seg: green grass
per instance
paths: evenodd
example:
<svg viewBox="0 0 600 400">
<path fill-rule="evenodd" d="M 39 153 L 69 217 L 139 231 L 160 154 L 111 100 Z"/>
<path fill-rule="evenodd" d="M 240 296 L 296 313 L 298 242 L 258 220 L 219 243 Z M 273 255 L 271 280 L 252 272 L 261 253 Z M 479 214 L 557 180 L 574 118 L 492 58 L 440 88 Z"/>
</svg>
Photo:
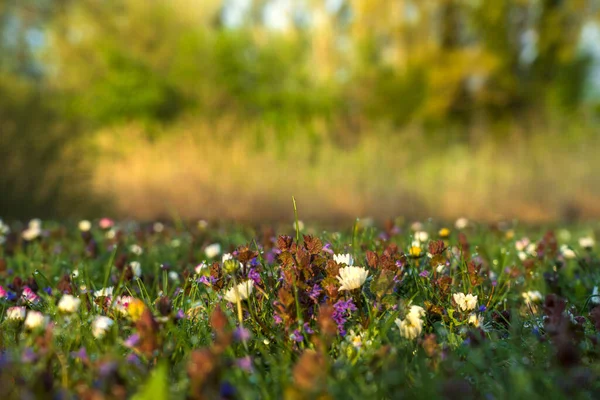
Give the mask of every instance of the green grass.
<svg viewBox="0 0 600 400">
<path fill-rule="evenodd" d="M 472 223 L 460 230 L 449 223 L 450 236 L 439 238 L 442 223 L 427 221 L 418 226 L 398 222 L 382 228 L 362 219 L 342 231 L 323 231 L 311 225 L 295 231 L 292 225 L 258 229 L 249 225 L 201 224 L 180 220 L 163 226 L 125 221 L 103 230 L 95 220 L 91 231 L 83 234 L 73 225 L 44 220 L 40 237 L 27 242 L 21 238 L 22 227 L 14 223 L 0 248 L 0 393 L 8 398 L 28 396 L 87 397 L 185 398 L 288 399 L 321 398 L 359 399 L 370 398 L 594 398 L 600 394 L 596 321 L 600 321 L 592 294 L 600 282 L 600 261 L 596 247 L 582 248 L 580 239 L 598 236 L 598 224 L 538 227 L 514 223 L 491 225 Z M 368 278 L 355 289 L 340 292 L 339 266 L 332 254 L 350 253 L 356 266 L 367 268 Z M 254 278 L 254 289 L 247 299 L 228 303 L 226 293 L 235 284 Z M 33 325 L 9 318 L 9 308 L 23 306 L 33 317 L 38 310 L 47 320 Z M 68 313 L 57 306 L 65 291 L 82 300 L 76 312 Z M 101 335 L 94 335 L 93 321 L 103 315 L 115 322 Z M 453 295 L 461 292 L 477 296 L 476 306 L 462 305 Z M 395 320 L 408 321 L 416 337 L 404 335 Z M 222 252 L 211 259 L 205 252 L 207 246 L 219 242 Z M 94 291 L 113 286 L 110 297 L 94 297 Z M 424 308 L 418 322 L 410 317 L 414 304 Z M 527 304 L 522 293 L 539 292 L 541 296 Z M 235 262 L 221 263 L 221 255 L 233 251 Z M 526 236 L 533 244 L 521 252 L 517 248 Z M 140 262 L 142 275 L 135 277 L 131 262 Z M 26 301 L 27 285 L 40 299 Z M 479 326 L 468 322 L 481 317 Z M 204 261 L 208 267 L 194 270 Z M 119 311 L 119 303 L 130 302 Z"/>
</svg>

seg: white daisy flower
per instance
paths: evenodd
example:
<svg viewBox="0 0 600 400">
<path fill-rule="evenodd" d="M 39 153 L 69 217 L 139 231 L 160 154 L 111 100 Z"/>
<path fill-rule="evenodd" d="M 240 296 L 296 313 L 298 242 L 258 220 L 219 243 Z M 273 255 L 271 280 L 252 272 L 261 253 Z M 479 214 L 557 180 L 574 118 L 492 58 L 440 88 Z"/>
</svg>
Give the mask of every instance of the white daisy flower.
<svg viewBox="0 0 600 400">
<path fill-rule="evenodd" d="M 398 318 L 395 322 L 399 329 L 401 336 L 409 340 L 413 340 L 419 336 L 422 332 L 423 326 L 423 322 L 422 317 L 426 314 L 423 308 L 419 306 L 414 305 L 410 307 L 408 314 L 404 317 L 406 318 L 402 320 Z"/>
<path fill-rule="evenodd" d="M 248 299 L 250 295 L 253 291 L 254 285 L 254 281 L 250 280 L 247 280 L 243 282 L 236 285 L 231 288 L 224 294 L 224 298 L 231 303 L 237 303 L 238 301 L 242 301 Z"/>
<path fill-rule="evenodd" d="M 484 318 L 481 314 L 471 313 L 468 318 L 468 324 L 472 325 L 477 328 L 482 327 L 484 322 Z"/>
<path fill-rule="evenodd" d="M 575 252 L 568 246 L 567 245 L 563 245 L 560 247 L 560 251 L 564 258 L 567 259 L 574 259 L 577 257 Z"/>
<path fill-rule="evenodd" d="M 215 243 L 210 245 L 205 248 L 205 256 L 211 259 L 217 257 L 221 252 L 221 245 L 217 243 Z"/>
<path fill-rule="evenodd" d="M 76 297 L 69 294 L 64 294 L 61 298 L 58 303 L 58 307 L 59 311 L 66 313 L 73 313 L 77 311 L 80 305 L 81 301 L 80 299 Z"/>
<path fill-rule="evenodd" d="M 112 287 L 102 288 L 94 292 L 94 297 L 111 297 L 113 294 L 114 287 L 110 286 Z"/>
<path fill-rule="evenodd" d="M 453 294 L 453 298 L 460 310 L 465 311 L 470 311 L 476 308 L 477 304 L 477 296 L 473 296 L 472 294 L 457 293 Z"/>
<path fill-rule="evenodd" d="M 461 217 L 462 218 L 458 218 L 455 222 L 455 225 L 456 229 L 462 229 L 466 228 L 469 224 L 469 222 L 467 218 Z"/>
<path fill-rule="evenodd" d="M 366 268 L 353 266 L 347 266 L 339 269 L 339 275 L 337 278 L 341 284 L 340 291 L 345 290 L 353 290 L 361 287 L 365 282 L 368 276 L 368 271 Z"/>
<path fill-rule="evenodd" d="M 92 333 L 95 338 L 102 338 L 114 323 L 113 320 L 105 316 L 97 316 L 92 323 Z"/>
<path fill-rule="evenodd" d="M 15 306 L 7 309 L 6 316 L 7 320 L 12 320 L 21 321 L 25 319 L 26 313 L 26 308 L 21 306 Z"/>
<path fill-rule="evenodd" d="M 92 226 L 91 222 L 88 220 L 81 220 L 78 224 L 79 231 L 86 232 L 90 231 L 90 230 Z"/>
<path fill-rule="evenodd" d="M 47 322 L 47 318 L 41 312 L 30 310 L 27 314 L 25 319 L 24 326 L 28 329 L 32 330 L 41 327 L 45 326 Z"/>
<path fill-rule="evenodd" d="M 586 249 L 590 249 L 594 247 L 595 245 L 595 241 L 593 237 L 589 236 L 585 237 L 583 237 L 579 239 L 579 244 L 582 248 Z"/>
<path fill-rule="evenodd" d="M 543 295 L 538 291 L 528 291 L 522 293 L 522 296 L 525 302 L 525 304 L 529 305 L 533 303 L 538 303 L 542 301 L 543 297 Z"/>
<path fill-rule="evenodd" d="M 340 264 L 344 264 L 348 266 L 352 266 L 354 261 L 352 256 L 350 256 L 352 255 L 347 253 L 345 254 L 334 254 L 333 258 L 336 263 Z"/>
</svg>

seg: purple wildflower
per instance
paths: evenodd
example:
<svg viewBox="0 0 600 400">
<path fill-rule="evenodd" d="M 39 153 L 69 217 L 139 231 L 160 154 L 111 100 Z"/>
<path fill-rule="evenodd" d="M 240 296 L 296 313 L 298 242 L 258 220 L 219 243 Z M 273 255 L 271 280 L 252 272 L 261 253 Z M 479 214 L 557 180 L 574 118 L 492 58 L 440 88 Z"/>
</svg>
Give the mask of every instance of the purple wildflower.
<svg viewBox="0 0 600 400">
<path fill-rule="evenodd" d="M 307 321 L 303 325 L 303 330 L 308 334 L 313 334 L 314 332 Z"/>
<path fill-rule="evenodd" d="M 185 319 L 187 318 L 183 310 L 181 309 L 179 309 L 175 317 L 176 320 L 180 320 Z"/>
<path fill-rule="evenodd" d="M 85 347 L 81 347 L 78 351 L 71 352 L 70 354 L 72 358 L 84 361 L 88 359 L 87 354 L 86 348 Z"/>
<path fill-rule="evenodd" d="M 420 275 L 418 276 L 422 277 L 427 278 L 429 274 L 430 273 L 426 270 L 424 270 L 418 274 Z"/>
<path fill-rule="evenodd" d="M 43 289 L 45 293 L 46 292 L 48 295 L 52 295 L 52 289 L 51 287 L 47 287 Z"/>
<path fill-rule="evenodd" d="M 258 258 L 259 257 L 255 257 L 251 260 L 250 260 L 249 264 L 251 267 L 255 267 L 260 266 L 260 262 Z"/>
<path fill-rule="evenodd" d="M 202 283 L 206 285 L 206 286 L 210 286 L 213 284 L 209 281 L 208 277 L 203 275 L 198 280 L 199 283 Z"/>
<path fill-rule="evenodd" d="M 341 300 L 334 304 L 334 311 L 332 317 L 338 326 L 338 331 L 341 336 L 345 336 L 346 333 L 344 325 L 345 325 L 347 319 L 346 314 L 357 310 L 357 308 L 352 299 L 350 299 L 345 301 Z"/>
<path fill-rule="evenodd" d="M 334 252 L 331 248 L 331 243 L 326 243 L 323 247 L 323 251 L 332 255 L 334 254 Z"/>
<path fill-rule="evenodd" d="M 485 305 L 481 305 L 478 310 L 480 311 L 478 312 L 484 312 L 488 309 L 487 308 Z"/>
<path fill-rule="evenodd" d="M 239 327 L 234 330 L 233 335 L 234 335 L 234 339 L 238 341 L 246 341 L 250 340 L 251 336 L 251 334 L 249 330 L 245 328 L 241 327 Z"/>
<path fill-rule="evenodd" d="M 275 322 L 275 324 L 281 324 L 283 321 L 281 317 L 277 314 L 275 313 L 273 317 Z"/>
<path fill-rule="evenodd" d="M 226 399 L 234 398 L 234 397 L 236 393 L 235 387 L 233 385 L 226 381 L 225 381 L 221 383 L 220 390 L 220 394 L 221 398 Z"/>
<path fill-rule="evenodd" d="M 252 280 L 257 285 L 259 285 L 261 283 L 261 279 L 260 274 L 256 270 L 255 268 L 251 268 L 248 272 L 248 278 Z"/>
<path fill-rule="evenodd" d="M 0 287 L 0 298 L 6 298 L 8 295 L 5 289 L 1 286 Z"/>
<path fill-rule="evenodd" d="M 21 357 L 22 362 L 25 363 L 31 363 L 37 360 L 37 355 L 32 348 L 27 347 L 24 351 Z"/>
<path fill-rule="evenodd" d="M 315 284 L 309 293 L 309 298 L 316 304 L 318 303 L 319 297 L 322 292 L 322 291 L 321 287 L 317 284 Z"/>
<path fill-rule="evenodd" d="M 252 360 L 250 356 L 246 356 L 236 360 L 236 365 L 241 369 L 247 372 L 252 372 L 253 370 L 253 365 Z"/>
<path fill-rule="evenodd" d="M 139 334 L 135 333 L 137 334 L 133 334 L 127 338 L 124 342 L 125 347 L 132 348 L 134 348 L 139 342 L 140 338 Z"/>
<path fill-rule="evenodd" d="M 117 368 L 118 366 L 116 362 L 112 361 L 102 362 L 99 368 L 99 373 L 101 377 L 106 377 L 113 373 Z"/>
<path fill-rule="evenodd" d="M 297 329 L 289 336 L 291 337 L 289 338 L 298 343 L 301 343 L 304 339 L 303 335 L 302 334 L 299 329 Z"/>
<path fill-rule="evenodd" d="M 130 354 L 126 356 L 126 361 L 131 364 L 138 366 L 141 366 L 141 361 L 137 355 L 133 353 Z"/>
</svg>

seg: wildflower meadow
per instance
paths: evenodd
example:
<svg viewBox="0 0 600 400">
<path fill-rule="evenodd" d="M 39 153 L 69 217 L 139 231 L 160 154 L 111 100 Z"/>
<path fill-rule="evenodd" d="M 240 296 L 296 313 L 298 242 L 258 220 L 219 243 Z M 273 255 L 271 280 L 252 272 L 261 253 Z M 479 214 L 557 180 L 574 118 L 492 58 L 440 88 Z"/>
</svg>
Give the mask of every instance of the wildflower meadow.
<svg viewBox="0 0 600 400">
<path fill-rule="evenodd" d="M 446 398 L 451 399 L 558 398 L 599 398 L 600 260 L 596 246 L 597 224 L 533 227 L 513 222 L 481 224 L 462 218 L 454 222 L 390 220 L 380 225 L 363 218 L 341 230 L 325 230 L 297 220 L 289 225 L 257 226 L 200 221 L 159 221 L 142 223 L 104 219 L 74 223 L 33 220 L 25 224 L 0 222 L 0 394 L 3 398 L 106 399 L 345 399 Z"/>
</svg>

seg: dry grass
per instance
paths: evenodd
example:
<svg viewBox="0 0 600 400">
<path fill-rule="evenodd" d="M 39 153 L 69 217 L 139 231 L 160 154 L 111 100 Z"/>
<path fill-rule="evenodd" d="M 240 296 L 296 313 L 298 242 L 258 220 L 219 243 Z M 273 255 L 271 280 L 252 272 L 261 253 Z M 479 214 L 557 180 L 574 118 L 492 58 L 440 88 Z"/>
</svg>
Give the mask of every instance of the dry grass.
<svg viewBox="0 0 600 400">
<path fill-rule="evenodd" d="M 172 216 L 235 219 L 245 221 L 291 219 L 291 197 L 296 195 L 303 218 L 326 221 L 363 216 L 381 218 L 402 214 L 412 218 L 428 217 L 453 218 L 463 215 L 477 219 L 518 218 L 530 221 L 546 221 L 578 214 L 583 217 L 600 217 L 600 181 L 597 177 L 600 163 L 593 150 L 598 147 L 598 140 L 589 139 L 582 145 L 564 147 L 568 137 L 542 133 L 526 140 L 515 139 L 503 144 L 485 142 L 472 149 L 466 145 L 430 146 L 418 134 L 389 135 L 384 139 L 368 134 L 351 148 L 342 149 L 330 142 L 322 132 L 316 145 L 304 135 L 283 144 L 274 132 L 263 128 L 260 146 L 251 133 L 259 127 L 241 126 L 225 119 L 214 123 L 193 122 L 173 128 L 153 141 L 147 140 L 140 127 L 130 126 L 97 134 L 99 157 L 95 174 L 95 187 L 98 193 L 113 198 L 118 215 L 145 219 Z"/>
</svg>

